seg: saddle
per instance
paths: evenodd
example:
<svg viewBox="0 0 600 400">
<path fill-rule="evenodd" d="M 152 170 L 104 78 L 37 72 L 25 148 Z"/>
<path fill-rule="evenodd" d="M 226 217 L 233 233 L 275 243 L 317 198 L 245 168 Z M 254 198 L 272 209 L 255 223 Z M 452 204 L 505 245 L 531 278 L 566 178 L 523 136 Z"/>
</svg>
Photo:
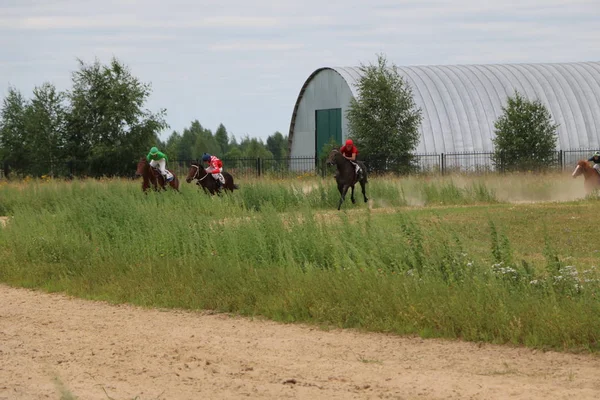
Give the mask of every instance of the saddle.
<svg viewBox="0 0 600 400">
<path fill-rule="evenodd" d="M 156 178 L 160 177 L 164 178 L 164 177 L 161 173 L 159 168 L 157 167 L 151 167 Z M 166 173 L 167 177 L 166 181 L 168 181 L 169 178 L 173 179 L 174 177 L 172 173 L 170 171 L 166 170 L 167 174 Z"/>
</svg>

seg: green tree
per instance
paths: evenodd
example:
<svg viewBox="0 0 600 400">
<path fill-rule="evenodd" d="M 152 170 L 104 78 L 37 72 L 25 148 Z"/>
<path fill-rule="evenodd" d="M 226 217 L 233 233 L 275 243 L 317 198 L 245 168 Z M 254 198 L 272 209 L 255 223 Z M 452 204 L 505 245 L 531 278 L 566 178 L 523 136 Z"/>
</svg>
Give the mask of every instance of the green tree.
<svg viewBox="0 0 600 400">
<path fill-rule="evenodd" d="M 177 131 L 173 131 L 166 141 L 164 148 L 165 154 L 170 158 L 175 159 L 179 159 L 178 154 L 178 150 L 182 137 Z"/>
<path fill-rule="evenodd" d="M 219 154 L 223 155 L 227 153 L 229 150 L 229 140 L 228 133 L 224 125 L 220 124 L 215 133 L 214 137 L 220 148 L 220 150 Z"/>
<path fill-rule="evenodd" d="M 355 140 L 363 159 L 368 159 L 368 164 L 372 169 L 380 171 L 392 168 L 399 172 L 407 172 L 413 169 L 414 157 L 413 153 L 417 146 L 420 139 L 418 130 L 422 119 L 422 110 L 416 106 L 413 97 L 412 90 L 400 75 L 396 65 L 388 67 L 386 58 L 382 55 L 378 55 L 377 65 L 360 66 L 361 76 L 357 84 L 358 94 L 357 99 L 352 99 L 347 114 L 350 136 Z"/>
<path fill-rule="evenodd" d="M 330 137 L 329 142 L 325 143 L 319 153 L 319 164 L 321 171 L 321 173 L 324 177 L 327 173 L 328 169 L 326 163 L 326 161 L 330 153 L 334 149 L 339 149 L 341 146 L 335 139 L 334 137 Z"/>
<path fill-rule="evenodd" d="M 22 170 L 27 164 L 30 158 L 27 148 L 23 145 L 26 141 L 25 122 L 25 111 L 28 103 L 21 93 L 17 89 L 10 87 L 7 95 L 3 100 L 2 108 L 0 111 L 0 150 L 2 158 L 10 165 L 13 170 Z"/>
<path fill-rule="evenodd" d="M 209 129 L 204 128 L 198 123 L 196 142 L 194 148 L 195 153 L 197 157 L 201 157 L 203 153 L 207 153 L 221 157 L 221 148 L 219 144 Z"/>
<path fill-rule="evenodd" d="M 551 115 L 547 108 L 539 100 L 529 101 L 516 90 L 513 97 L 508 97 L 506 106 L 502 108 L 503 113 L 495 122 L 494 154 L 492 158 L 496 168 L 503 171 L 526 170 L 541 170 L 556 163 L 557 125 L 553 123 Z"/>
<path fill-rule="evenodd" d="M 234 146 L 236 147 L 230 147 L 228 152 L 225 154 L 224 158 L 229 159 L 243 158 L 243 154 L 242 152 L 238 146 Z"/>
<path fill-rule="evenodd" d="M 89 66 L 79 59 L 79 69 L 73 73 L 73 87 L 69 95 L 71 110 L 67 119 L 67 133 L 68 145 L 66 150 L 70 160 L 81 162 L 76 165 L 81 173 L 82 160 L 89 165 L 91 174 L 96 175 L 126 173 L 135 167 L 135 161 L 147 153 L 148 149 L 156 142 L 156 134 L 168 126 L 164 120 L 165 110 L 161 110 L 156 114 L 142 108 L 151 93 L 150 85 L 142 82 L 131 74 L 127 67 L 113 58 L 109 65 L 101 65 L 97 60 Z"/>
<path fill-rule="evenodd" d="M 177 150 L 177 154 L 176 158 L 179 160 L 192 160 L 197 158 L 197 153 L 194 147 L 196 143 L 197 138 L 202 128 L 199 122 L 196 120 L 192 122 L 189 128 L 184 128 L 181 138 L 178 142 Z"/>
<path fill-rule="evenodd" d="M 235 158 L 239 158 L 243 157 L 243 154 L 237 141 L 233 133 L 230 137 L 228 145 L 228 150 L 224 157 L 230 159 Z"/>
<path fill-rule="evenodd" d="M 267 138 L 266 142 L 266 146 L 268 150 L 272 153 L 274 158 L 281 159 L 287 157 L 288 149 L 288 143 L 287 136 L 283 136 L 280 132 L 277 131 L 272 135 Z"/>
<path fill-rule="evenodd" d="M 26 108 L 25 113 L 25 124 L 26 140 L 23 144 L 27 148 L 31 161 L 27 169 L 29 173 L 38 176 L 51 173 L 58 173 L 65 174 L 64 155 L 67 110 L 64 101 L 66 96 L 57 90 L 52 84 L 46 83 L 39 87 L 35 87 L 33 91 L 33 98 Z"/>
<path fill-rule="evenodd" d="M 267 149 L 264 143 L 260 139 L 256 138 L 251 138 L 247 135 L 240 143 L 240 149 L 244 157 L 251 158 L 260 158 L 264 159 L 273 158 L 273 154 Z"/>
</svg>

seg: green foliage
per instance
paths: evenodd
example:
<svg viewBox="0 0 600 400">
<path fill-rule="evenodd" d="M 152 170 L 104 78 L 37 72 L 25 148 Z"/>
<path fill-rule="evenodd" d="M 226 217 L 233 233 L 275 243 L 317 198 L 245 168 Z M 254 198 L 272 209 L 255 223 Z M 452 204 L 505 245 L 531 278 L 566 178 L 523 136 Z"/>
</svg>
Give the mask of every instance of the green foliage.
<svg viewBox="0 0 600 400">
<path fill-rule="evenodd" d="M 126 67 L 114 58 L 109 65 L 102 65 L 98 60 L 89 65 L 79 60 L 79 69 L 72 75 L 73 87 L 66 93 L 58 92 L 52 84 L 46 83 L 34 88 L 32 100 L 27 100 L 12 87 L 3 103 L 0 119 L 0 155 L 18 173 L 38 176 L 52 174 L 67 175 L 70 164 L 76 174 L 100 175 L 127 174 L 135 167 L 135 162 L 153 144 L 157 142 L 157 133 L 167 126 L 164 120 L 164 110 L 154 114 L 142 108 L 150 94 L 150 85 L 142 83 L 130 73 Z"/>
<path fill-rule="evenodd" d="M 72 172 L 76 176 L 131 175 L 139 158 L 147 154 L 150 147 L 156 146 L 169 157 L 169 161 L 198 159 L 205 152 L 224 158 L 242 158 L 283 159 L 287 157 L 287 137 L 278 132 L 268 137 L 266 144 L 260 139 L 246 137 L 239 144 L 221 123 L 214 134 L 197 120 L 192 121 L 182 132 L 173 131 L 165 143 L 157 135 L 168 126 L 165 120 L 165 110 L 153 113 L 143 108 L 151 92 L 150 84 L 144 83 L 134 76 L 124 64 L 114 58 L 106 66 L 97 61 L 89 65 L 78 59 L 79 67 L 72 75 L 72 89 L 64 93 L 58 92 L 53 85 L 46 83 L 34 89 L 32 100 L 27 100 L 17 89 L 10 87 L 0 110 L 0 160 L 4 162 L 5 172 L 9 168 L 19 175 L 45 176 L 69 176 Z M 285 159 L 264 167 L 278 172 L 289 168 Z"/>
<path fill-rule="evenodd" d="M 164 117 L 166 111 L 162 110 L 155 114 L 143 109 L 143 105 L 151 94 L 150 85 L 141 82 L 131 74 L 127 67 L 113 58 L 109 65 L 103 65 L 97 60 L 89 66 L 79 59 L 79 70 L 73 73 L 73 87 L 69 94 L 71 109 L 67 119 L 67 152 L 69 159 L 79 161 L 86 160 L 91 172 L 98 174 L 125 174 L 135 167 L 135 162 L 155 143 L 156 133 L 167 127 Z"/>
<path fill-rule="evenodd" d="M 29 159 L 28 150 L 24 145 L 27 136 L 25 129 L 26 122 L 25 115 L 26 109 L 28 104 L 23 96 L 17 89 L 10 87 L 7 95 L 4 99 L 0 113 L 0 136 L 1 154 L 5 160 L 11 163 L 15 169 L 23 168 Z"/>
<path fill-rule="evenodd" d="M 321 175 L 324 176 L 326 175 L 328 171 L 331 172 L 335 170 L 335 168 L 330 168 L 326 165 L 326 161 L 330 153 L 334 149 L 338 149 L 342 146 L 338 143 L 337 143 L 334 137 L 330 137 L 329 142 L 325 143 L 319 153 L 319 160 L 321 168 L 322 168 Z"/>
<path fill-rule="evenodd" d="M 30 158 L 28 168 L 22 168 L 23 172 L 38 176 L 57 173 L 64 174 L 64 168 L 66 137 L 66 124 L 67 112 L 65 104 L 65 95 L 57 90 L 53 85 L 47 83 L 39 87 L 34 88 L 33 92 L 34 96 L 27 108 L 25 113 L 26 125 L 25 123 L 26 140 L 25 147 L 28 148 L 28 154 Z"/>
<path fill-rule="evenodd" d="M 202 154 L 207 153 L 218 156 L 218 157 L 222 157 L 221 151 L 221 147 L 214 136 L 210 130 L 202 127 L 200 123 L 196 120 L 191 124 L 190 130 L 196 138 L 195 140 L 193 158 L 200 158 Z"/>
<path fill-rule="evenodd" d="M 362 75 L 357 84 L 358 98 L 352 100 L 347 113 L 349 133 L 356 143 L 363 159 L 368 159 L 370 168 L 376 171 L 393 170 L 400 172 L 410 172 L 413 168 L 414 157 L 413 153 L 419 143 L 420 135 L 418 130 L 422 119 L 422 110 L 416 106 L 413 98 L 412 90 L 399 73 L 396 64 L 388 67 L 386 58 L 382 55 L 378 55 L 377 65 L 361 65 L 360 70 Z"/>
<path fill-rule="evenodd" d="M 228 133 L 224 125 L 220 124 L 215 133 L 214 137 L 220 148 L 218 154 L 224 155 L 225 154 L 229 151 L 229 140 Z"/>
<path fill-rule="evenodd" d="M 342 146 L 335 140 L 335 138 L 331 136 L 328 142 L 324 144 L 322 149 L 320 149 L 319 156 L 320 161 L 323 162 L 327 159 L 330 153 L 333 149 L 338 149 Z"/>
<path fill-rule="evenodd" d="M 283 136 L 280 132 L 276 132 L 267 138 L 266 143 L 266 148 L 270 151 L 274 158 L 281 159 L 287 157 L 288 151 L 288 140 L 287 136 Z"/>
<path fill-rule="evenodd" d="M 556 163 L 557 125 L 553 123 L 551 115 L 547 108 L 538 100 L 530 101 L 523 97 L 519 92 L 515 91 L 514 96 L 507 99 L 507 105 L 502 108 L 503 113 L 495 123 L 495 137 L 493 141 L 495 147 L 493 161 L 496 168 L 502 171 L 535 170 L 542 170 L 552 166 Z"/>
<path fill-rule="evenodd" d="M 251 138 L 247 136 L 239 143 L 239 148 L 243 156 L 243 157 L 254 158 L 263 158 L 261 159 L 273 158 L 273 154 L 269 151 L 261 139 L 255 138 Z"/>
<path fill-rule="evenodd" d="M 179 156 L 179 145 L 182 139 L 181 135 L 177 131 L 173 131 L 169 137 L 168 137 L 167 141 L 164 146 L 164 151 L 163 151 L 166 155 L 172 159 L 181 159 Z"/>
</svg>

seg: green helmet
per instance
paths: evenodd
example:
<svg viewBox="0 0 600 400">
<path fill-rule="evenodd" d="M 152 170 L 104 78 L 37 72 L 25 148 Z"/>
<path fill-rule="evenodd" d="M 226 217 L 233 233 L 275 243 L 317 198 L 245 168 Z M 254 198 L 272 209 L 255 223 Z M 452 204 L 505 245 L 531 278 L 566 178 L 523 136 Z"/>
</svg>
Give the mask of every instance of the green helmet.
<svg viewBox="0 0 600 400">
<path fill-rule="evenodd" d="M 593 155 L 594 157 L 598 157 L 596 156 L 600 157 L 600 151 L 596 151 Z"/>
<path fill-rule="evenodd" d="M 150 150 L 150 154 L 157 154 L 158 152 L 158 148 L 156 147 L 152 147 Z"/>
</svg>

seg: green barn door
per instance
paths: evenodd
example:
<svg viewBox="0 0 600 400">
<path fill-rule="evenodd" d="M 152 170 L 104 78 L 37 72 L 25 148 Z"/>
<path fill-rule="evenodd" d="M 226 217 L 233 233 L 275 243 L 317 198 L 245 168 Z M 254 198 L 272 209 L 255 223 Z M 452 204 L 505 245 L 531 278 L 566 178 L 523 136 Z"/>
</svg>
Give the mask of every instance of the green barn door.
<svg viewBox="0 0 600 400">
<path fill-rule="evenodd" d="M 341 145 L 342 136 L 341 119 L 342 114 L 340 108 L 335 109 L 316 110 L 316 122 L 315 153 L 316 157 L 319 157 L 324 146 L 333 138 L 340 147 Z"/>
</svg>

